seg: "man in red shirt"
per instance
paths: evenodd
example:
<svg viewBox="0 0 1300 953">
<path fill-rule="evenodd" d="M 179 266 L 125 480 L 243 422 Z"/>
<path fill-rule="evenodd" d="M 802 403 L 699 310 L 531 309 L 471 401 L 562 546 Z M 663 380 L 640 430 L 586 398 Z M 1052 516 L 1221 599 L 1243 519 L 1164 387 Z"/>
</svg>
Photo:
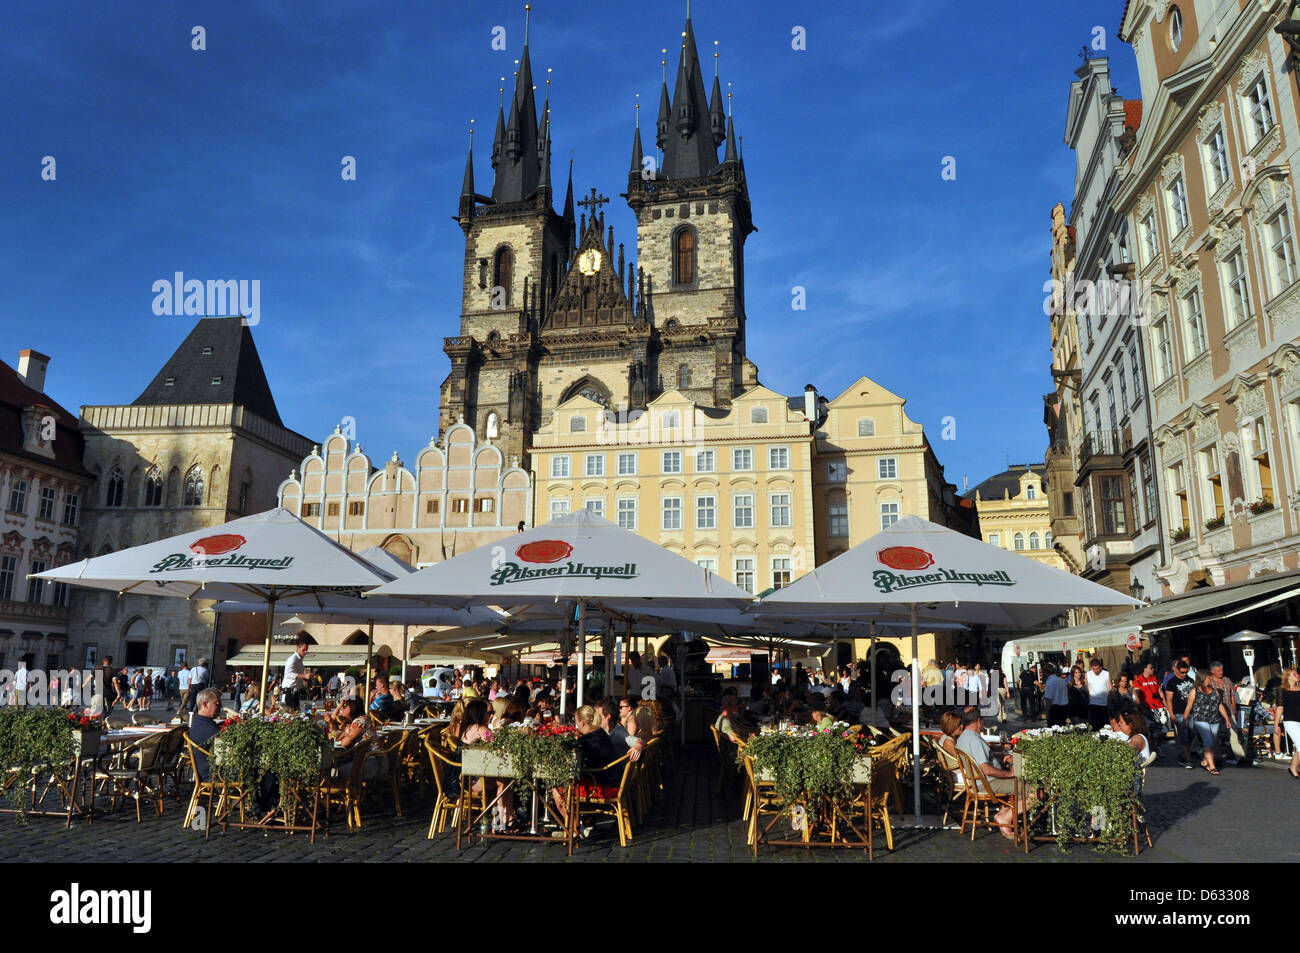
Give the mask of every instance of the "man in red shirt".
<svg viewBox="0 0 1300 953">
<path fill-rule="evenodd" d="M 1160 684 L 1154 673 L 1155 668 L 1153 663 L 1147 662 L 1144 667 L 1141 674 L 1134 679 L 1134 687 L 1138 691 L 1140 700 L 1147 713 L 1159 709 L 1162 705 L 1160 698 Z"/>
</svg>

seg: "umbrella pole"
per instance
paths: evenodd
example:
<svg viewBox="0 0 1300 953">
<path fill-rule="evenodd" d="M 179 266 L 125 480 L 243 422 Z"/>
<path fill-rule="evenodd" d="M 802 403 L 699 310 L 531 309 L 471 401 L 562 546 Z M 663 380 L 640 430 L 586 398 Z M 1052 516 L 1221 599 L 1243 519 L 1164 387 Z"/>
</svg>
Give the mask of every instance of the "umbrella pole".
<svg viewBox="0 0 1300 953">
<path fill-rule="evenodd" d="M 407 658 L 409 655 L 409 625 L 404 625 L 403 628 L 404 637 L 403 642 L 404 647 L 403 651 L 401 673 L 401 679 L 404 684 L 407 678 Z"/>
<path fill-rule="evenodd" d="M 368 708 L 372 674 L 371 663 L 371 658 L 373 650 L 373 633 L 374 623 L 372 619 L 368 625 L 365 682 L 365 693 L 363 697 L 363 705 Z"/>
<path fill-rule="evenodd" d="M 877 703 L 877 695 L 875 665 L 874 646 L 876 637 L 875 632 L 875 626 L 874 621 L 869 624 L 868 676 L 871 682 L 870 695 L 873 724 L 878 712 Z"/>
<path fill-rule="evenodd" d="M 269 713 L 269 706 L 273 702 L 268 697 L 270 658 L 270 653 L 272 640 L 274 615 L 277 598 L 276 590 L 273 586 L 268 592 L 267 616 L 262 673 L 262 679 L 259 693 L 261 700 L 260 704 L 263 715 Z"/>
<path fill-rule="evenodd" d="M 578 646 L 577 681 L 576 692 L 576 707 L 581 708 L 584 703 L 585 673 L 585 654 L 586 650 L 585 633 L 585 601 L 579 601 L 577 610 Z"/>
<path fill-rule="evenodd" d="M 910 676 L 912 684 L 912 736 L 914 807 L 914 823 L 920 827 L 921 801 L 920 733 L 920 688 L 918 654 L 918 628 L 916 603 L 911 603 L 909 608 L 911 631 L 912 663 Z"/>
</svg>

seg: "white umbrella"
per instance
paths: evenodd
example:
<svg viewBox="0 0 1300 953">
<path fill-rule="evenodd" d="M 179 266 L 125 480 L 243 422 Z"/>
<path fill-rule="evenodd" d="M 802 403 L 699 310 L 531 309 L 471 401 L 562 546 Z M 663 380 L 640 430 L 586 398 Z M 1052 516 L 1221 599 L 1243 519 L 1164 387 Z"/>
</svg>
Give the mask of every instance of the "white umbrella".
<svg viewBox="0 0 1300 953">
<path fill-rule="evenodd" d="M 754 597 L 706 568 L 697 565 L 632 532 L 623 529 L 584 508 L 499 542 L 486 545 L 379 587 L 373 594 L 406 598 L 463 608 L 475 605 L 506 606 L 513 614 L 526 617 L 532 605 L 543 604 L 542 614 L 554 614 L 554 604 L 565 603 L 576 609 L 578 632 L 584 631 L 588 602 L 598 608 L 616 604 L 626 612 L 729 607 L 741 608 L 752 603 Z M 578 702 L 583 701 L 585 652 L 585 637 L 578 640 Z"/>
<path fill-rule="evenodd" d="M 1012 629 L 1033 626 L 1076 606 L 1139 606 L 1144 604 L 1126 595 L 914 516 L 905 516 L 885 530 L 764 598 L 752 611 L 757 619 L 806 618 L 828 622 L 908 619 L 912 635 L 912 699 L 915 821 L 920 821 L 920 693 L 917 636 L 919 623 L 952 622 L 993 625 Z"/>
<path fill-rule="evenodd" d="M 37 578 L 126 593 L 187 598 L 254 601 L 265 608 L 267 620 L 262 678 L 263 692 L 267 686 L 273 619 L 277 603 L 328 589 L 356 594 L 393 578 L 284 509 L 278 508 L 206 529 L 198 530 L 35 574 Z"/>
</svg>

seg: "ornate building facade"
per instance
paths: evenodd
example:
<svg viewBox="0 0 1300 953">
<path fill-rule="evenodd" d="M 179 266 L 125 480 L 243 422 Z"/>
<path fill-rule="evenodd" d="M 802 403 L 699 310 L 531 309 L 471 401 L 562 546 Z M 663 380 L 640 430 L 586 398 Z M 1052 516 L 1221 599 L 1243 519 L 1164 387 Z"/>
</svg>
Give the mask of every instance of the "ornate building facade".
<svg viewBox="0 0 1300 953">
<path fill-rule="evenodd" d="M 1163 537 L 1150 424 L 1150 396 L 1141 331 L 1146 285 L 1136 281 L 1130 225 L 1114 208 L 1113 199 L 1121 181 L 1120 164 L 1135 147 L 1142 116 L 1142 100 L 1125 100 L 1111 85 L 1108 59 L 1100 57 L 1084 61 L 1070 87 L 1065 140 L 1076 156 L 1076 177 L 1069 223 L 1078 248 L 1068 290 L 1079 336 L 1080 372 L 1077 383 L 1081 428 L 1072 449 L 1080 544 L 1086 562 L 1078 571 L 1087 578 L 1122 592 L 1158 591 L 1152 572 L 1163 560 L 1167 545 Z"/>
<path fill-rule="evenodd" d="M 210 526 L 275 507 L 277 483 L 310 451 L 311 441 L 283 426 L 250 331 L 239 317 L 201 319 L 138 399 L 126 406 L 82 406 L 79 426 L 84 444 L 84 465 L 96 481 L 85 503 L 78 555 L 95 556 Z M 182 657 L 192 663 L 202 656 L 211 656 L 218 669 L 235 642 L 259 636 L 257 620 L 216 620 L 208 601 L 149 597 L 73 588 L 72 619 L 80 641 L 76 662 L 89 652 L 112 657 L 115 665 L 171 667 Z"/>
<path fill-rule="evenodd" d="M 462 422 L 448 429 L 441 446 L 432 442 L 416 456 L 415 467 L 407 467 L 395 454 L 382 466 L 375 466 L 368 457 L 337 430 L 321 446 L 315 446 L 277 490 L 279 504 L 356 552 L 377 546 L 413 566 L 423 567 L 496 540 L 532 519 L 532 485 L 525 470 L 507 465 L 501 450 L 489 442 L 479 444 L 472 429 Z"/>
<path fill-rule="evenodd" d="M 1300 107 L 1291 48 L 1280 32 L 1295 37 L 1294 2 L 1233 3 L 1132 0 L 1126 10 L 1120 36 L 1136 50 L 1145 113 L 1136 149 L 1126 159 L 1114 201 L 1136 239 L 1138 275 L 1157 286 L 1148 320 L 1142 328 L 1151 384 L 1153 437 L 1163 480 L 1159 496 L 1171 545 L 1169 559 L 1155 571 L 1166 592 L 1180 592 L 1192 586 L 1238 581 L 1300 565 L 1300 271 L 1294 225 L 1297 214 L 1293 176 L 1300 148 Z"/>
<path fill-rule="evenodd" d="M 0 668 L 16 669 L 24 659 L 30 668 L 57 668 L 82 661 L 69 651 L 70 586 L 26 579 L 27 575 L 75 561 L 87 490 L 93 478 L 82 464 L 82 442 L 75 417 L 44 393 L 49 357 L 29 349 L 21 351 L 16 369 L 0 362 L 0 529 Z"/>
<path fill-rule="evenodd" d="M 982 482 L 970 492 L 978 513 L 979 528 L 985 542 L 1017 553 L 1058 569 L 1066 570 L 1065 562 L 1054 546 L 1049 500 L 1044 487 L 1046 468 L 1039 464 L 1019 464 Z"/>
<path fill-rule="evenodd" d="M 635 262 L 616 239 L 603 210 L 609 199 L 593 190 L 575 205 L 571 167 L 562 213 L 552 209 L 551 127 L 547 102 L 538 119 L 527 38 L 509 107 L 499 109 L 491 155 L 494 181 L 490 196 L 476 192 L 473 150 L 468 156 L 457 216 L 466 240 L 460 332 L 443 343 L 452 368 L 441 390 L 441 432 L 463 419 L 479 441 L 496 440 L 507 456 L 527 466 L 532 434 L 549 424 L 558 406 L 579 394 L 613 411 L 643 410 L 669 389 L 701 405 L 725 409 L 736 396 L 757 384 L 757 370 L 745 359 L 743 241 L 753 229 L 743 164 L 715 71 L 709 100 L 690 19 L 685 23 L 674 93 L 663 83 L 655 132 L 663 163 L 644 153 L 638 118 L 625 198 L 637 219 Z"/>
</svg>

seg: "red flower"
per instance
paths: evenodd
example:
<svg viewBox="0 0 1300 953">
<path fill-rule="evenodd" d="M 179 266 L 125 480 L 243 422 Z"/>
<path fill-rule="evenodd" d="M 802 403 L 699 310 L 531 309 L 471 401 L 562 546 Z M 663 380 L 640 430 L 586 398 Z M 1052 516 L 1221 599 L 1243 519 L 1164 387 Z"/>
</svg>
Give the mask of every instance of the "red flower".
<svg viewBox="0 0 1300 953">
<path fill-rule="evenodd" d="M 573 549 L 570 544 L 561 540 L 537 540 L 520 546 L 516 551 L 516 556 L 524 561 L 534 563 L 553 563 L 566 558 L 572 553 Z"/>
</svg>

